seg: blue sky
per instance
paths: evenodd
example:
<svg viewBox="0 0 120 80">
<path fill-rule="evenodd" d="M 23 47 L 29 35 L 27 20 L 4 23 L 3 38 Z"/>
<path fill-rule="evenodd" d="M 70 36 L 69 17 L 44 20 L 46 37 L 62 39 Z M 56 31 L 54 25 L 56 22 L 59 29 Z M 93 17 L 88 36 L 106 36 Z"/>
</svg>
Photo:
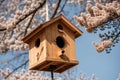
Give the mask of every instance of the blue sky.
<svg viewBox="0 0 120 80">
<path fill-rule="evenodd" d="M 93 34 L 90 34 L 84 31 L 82 32 L 84 32 L 82 36 L 76 39 L 76 50 L 77 58 L 79 61 L 79 66 L 78 64 L 77 69 L 80 70 L 78 71 L 83 73 L 87 76 L 92 76 L 90 75 L 95 74 L 95 76 L 99 77 L 100 80 L 116 80 L 118 76 L 118 75 L 120 72 L 120 49 L 119 51 L 120 47 L 120 44 L 119 43 L 115 46 L 117 47 L 114 47 L 110 54 L 106 54 L 105 51 L 101 53 L 98 53 L 95 48 L 92 44 L 93 41 L 95 41 L 99 42 L 99 37 L 98 39 L 97 35 Z"/>
</svg>

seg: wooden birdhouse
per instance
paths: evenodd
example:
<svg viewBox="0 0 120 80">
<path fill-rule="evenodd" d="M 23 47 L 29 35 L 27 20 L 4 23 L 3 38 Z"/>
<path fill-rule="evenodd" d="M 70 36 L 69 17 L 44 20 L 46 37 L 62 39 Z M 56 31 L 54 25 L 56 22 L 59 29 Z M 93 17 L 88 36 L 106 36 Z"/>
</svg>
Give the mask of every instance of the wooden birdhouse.
<svg viewBox="0 0 120 80">
<path fill-rule="evenodd" d="M 81 30 L 80 30 L 75 26 L 66 18 L 62 15 L 59 15 L 59 16 L 44 23 L 39 26 L 35 29 L 29 34 L 25 37 L 23 39 L 24 42 L 28 44 L 29 44 L 29 69 L 32 70 L 49 71 L 50 71 L 50 66 L 53 65 L 55 67 L 54 72 L 56 72 L 60 73 L 78 64 L 78 62 L 76 58 L 75 38 L 81 36 L 82 32 Z"/>
</svg>

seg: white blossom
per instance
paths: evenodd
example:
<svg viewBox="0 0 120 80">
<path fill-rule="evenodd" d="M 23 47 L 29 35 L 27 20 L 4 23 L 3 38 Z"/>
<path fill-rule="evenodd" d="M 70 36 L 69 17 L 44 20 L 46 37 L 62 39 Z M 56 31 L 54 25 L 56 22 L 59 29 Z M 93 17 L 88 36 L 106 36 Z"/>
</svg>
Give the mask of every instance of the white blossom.
<svg viewBox="0 0 120 80">
<path fill-rule="evenodd" d="M 77 16 L 74 17 L 77 22 L 81 24 L 80 25 L 85 27 L 88 32 L 91 32 L 100 25 L 105 22 L 109 20 L 110 19 L 114 19 L 120 17 L 120 4 L 118 3 L 116 2 L 118 1 L 114 1 L 111 3 L 107 3 L 109 4 L 103 5 L 98 3 L 97 2 L 95 6 L 91 7 L 91 3 L 89 2 L 88 1 L 87 8 L 87 9 L 90 15 L 83 13 L 82 12 L 80 17 L 75 17 Z M 116 13 L 118 17 L 115 17 L 114 13 L 115 15 Z M 115 6 L 116 5 L 118 6 Z"/>
<path fill-rule="evenodd" d="M 111 40 L 105 40 L 101 41 L 101 44 L 105 47 L 103 48 L 107 48 L 110 44 L 111 45 L 113 41 Z"/>
<path fill-rule="evenodd" d="M 99 53 L 103 51 L 104 51 L 104 49 L 110 46 L 113 42 L 113 40 L 111 39 L 109 40 L 102 40 L 101 43 L 97 44 L 99 43 L 94 42 L 93 44 L 96 48 L 97 52 L 99 52 Z"/>
</svg>

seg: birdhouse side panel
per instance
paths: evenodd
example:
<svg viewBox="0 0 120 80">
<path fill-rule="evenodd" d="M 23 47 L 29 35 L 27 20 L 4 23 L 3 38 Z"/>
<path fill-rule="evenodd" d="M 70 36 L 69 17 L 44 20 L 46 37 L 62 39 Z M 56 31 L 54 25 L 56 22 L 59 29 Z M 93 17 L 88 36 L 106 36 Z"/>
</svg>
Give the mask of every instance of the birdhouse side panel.
<svg viewBox="0 0 120 80">
<path fill-rule="evenodd" d="M 65 37 L 66 47 L 65 49 L 66 53 L 67 57 L 68 55 L 69 60 L 77 60 L 76 57 L 76 53 L 75 40 L 75 36 L 73 31 L 72 31 L 67 27 L 66 27 L 67 26 L 63 24 L 63 26 L 65 26 L 64 28 L 65 32 L 64 39 Z"/>
<path fill-rule="evenodd" d="M 44 29 L 43 31 L 38 33 L 32 38 L 30 42 L 30 46 L 28 47 L 30 47 L 29 54 L 29 58 L 30 62 L 29 66 L 32 67 L 36 66 L 38 64 L 43 60 L 45 59 L 46 55 L 46 43 Z"/>
</svg>

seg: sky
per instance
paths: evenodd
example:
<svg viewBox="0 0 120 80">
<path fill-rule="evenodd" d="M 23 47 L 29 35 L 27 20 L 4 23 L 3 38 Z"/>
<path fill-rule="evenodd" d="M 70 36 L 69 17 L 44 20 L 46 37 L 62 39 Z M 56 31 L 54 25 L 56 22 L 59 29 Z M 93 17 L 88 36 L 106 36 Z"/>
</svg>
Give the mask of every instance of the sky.
<svg viewBox="0 0 120 80">
<path fill-rule="evenodd" d="M 106 54 L 106 52 L 105 51 L 101 53 L 98 53 L 92 43 L 94 42 L 92 41 L 96 41 L 98 42 L 100 41 L 98 37 L 96 37 L 98 36 L 94 34 L 90 34 L 84 31 L 82 32 L 84 32 L 83 35 L 76 39 L 76 50 L 77 58 L 79 62 L 79 65 L 77 66 L 77 70 L 80 72 L 84 73 L 86 76 L 91 76 L 93 74 L 101 80 L 116 80 L 120 72 L 120 46 L 119 42 L 117 45 L 116 43 L 116 47 L 113 48 L 110 54 Z"/>
</svg>

